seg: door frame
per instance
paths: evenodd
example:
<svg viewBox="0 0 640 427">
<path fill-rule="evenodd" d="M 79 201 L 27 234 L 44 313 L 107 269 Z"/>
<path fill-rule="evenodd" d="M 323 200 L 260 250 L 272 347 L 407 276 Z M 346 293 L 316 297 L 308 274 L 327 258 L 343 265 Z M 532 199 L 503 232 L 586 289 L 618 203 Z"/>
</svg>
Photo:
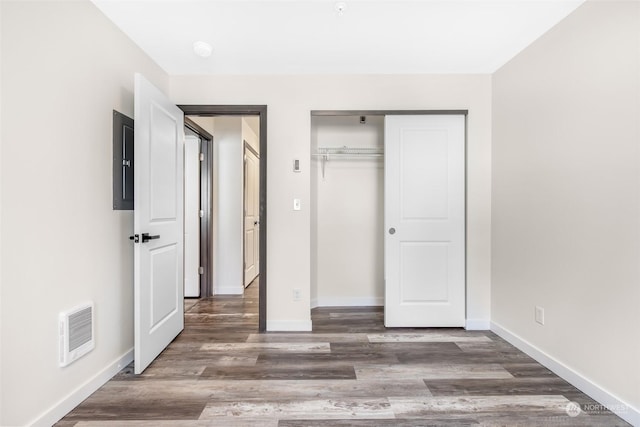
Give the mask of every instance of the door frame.
<svg viewBox="0 0 640 427">
<path fill-rule="evenodd" d="M 204 159 L 200 162 L 200 209 L 204 212 L 200 220 L 200 266 L 204 267 L 203 272 L 200 276 L 200 298 L 208 297 L 213 295 L 212 282 L 212 272 L 210 264 L 210 258 L 212 245 L 211 232 L 212 223 L 211 218 L 212 213 L 211 180 L 212 152 L 213 136 L 192 120 L 185 116 L 184 122 L 186 127 L 197 134 L 201 140 L 200 152 Z"/>
<path fill-rule="evenodd" d="M 266 332 L 267 300 L 267 187 L 267 105 L 204 105 L 184 104 L 177 106 L 187 115 L 193 115 L 213 117 L 218 116 L 258 116 L 260 121 L 259 130 L 259 138 L 260 154 L 259 163 L 260 167 L 259 204 L 259 215 L 260 227 L 259 236 L 260 240 L 259 245 L 260 256 L 259 265 L 260 276 L 259 285 L 259 332 Z M 211 261 L 210 256 L 204 269 L 210 271 Z M 208 238 L 212 239 L 210 233 Z M 210 246 L 213 241 L 209 241 Z"/>
<path fill-rule="evenodd" d="M 468 276 L 467 271 L 468 249 L 467 240 L 468 202 L 468 118 L 469 110 L 463 109 L 458 110 L 310 110 L 311 117 L 318 116 L 376 116 L 399 115 L 464 115 L 464 172 L 465 176 L 464 181 L 464 245 L 465 307 L 465 322 L 468 318 L 467 289 L 467 284 Z"/>
</svg>

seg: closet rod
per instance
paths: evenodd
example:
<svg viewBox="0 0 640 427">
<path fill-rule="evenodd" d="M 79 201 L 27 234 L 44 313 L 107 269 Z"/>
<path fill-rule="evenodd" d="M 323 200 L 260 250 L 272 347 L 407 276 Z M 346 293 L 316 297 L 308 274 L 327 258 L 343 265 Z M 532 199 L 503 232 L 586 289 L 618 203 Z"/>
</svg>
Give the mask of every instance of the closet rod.
<svg viewBox="0 0 640 427">
<path fill-rule="evenodd" d="M 352 147 L 344 146 L 342 147 L 319 147 L 317 150 L 316 156 L 329 155 L 383 155 L 383 148 L 368 148 Z"/>
<path fill-rule="evenodd" d="M 343 157 L 344 158 L 353 158 L 357 157 L 370 158 L 376 158 L 384 156 L 383 148 L 361 148 L 342 146 L 344 147 L 319 147 L 316 153 L 312 154 L 312 156 L 321 158 L 321 166 L 322 176 L 324 179 L 325 173 L 325 164 L 329 159 L 330 157 L 337 158 Z"/>
</svg>

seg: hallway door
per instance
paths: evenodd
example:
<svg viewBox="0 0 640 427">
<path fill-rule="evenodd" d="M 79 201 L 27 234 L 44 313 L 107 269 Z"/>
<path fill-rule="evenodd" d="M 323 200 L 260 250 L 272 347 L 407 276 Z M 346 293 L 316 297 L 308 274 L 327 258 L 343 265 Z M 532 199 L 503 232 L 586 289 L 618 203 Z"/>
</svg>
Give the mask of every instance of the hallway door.
<svg viewBox="0 0 640 427">
<path fill-rule="evenodd" d="M 245 144 L 244 161 L 244 286 L 247 287 L 256 277 L 259 273 L 259 234 L 259 174 L 260 162 L 256 153 Z"/>
<path fill-rule="evenodd" d="M 465 325 L 465 117 L 461 115 L 401 115 L 385 117 L 385 327 L 458 327 Z"/>
<path fill-rule="evenodd" d="M 187 128 L 184 149 L 184 204 L 185 225 L 184 230 L 184 275 L 185 279 L 184 292 L 184 297 L 200 297 L 201 292 L 200 273 L 200 264 L 201 256 L 200 252 L 201 238 L 200 224 L 201 220 L 201 209 L 200 205 L 201 193 L 200 183 L 201 179 L 200 159 L 201 147 L 201 139 Z"/>
</svg>

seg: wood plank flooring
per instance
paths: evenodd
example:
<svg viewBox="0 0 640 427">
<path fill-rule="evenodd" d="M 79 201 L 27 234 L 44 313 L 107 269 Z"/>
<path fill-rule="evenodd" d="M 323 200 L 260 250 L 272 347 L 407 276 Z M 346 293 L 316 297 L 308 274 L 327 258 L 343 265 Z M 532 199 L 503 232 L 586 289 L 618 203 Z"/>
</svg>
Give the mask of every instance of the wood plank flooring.
<svg viewBox="0 0 640 427">
<path fill-rule="evenodd" d="M 573 418 L 565 410 L 571 401 L 585 408 L 598 407 L 594 401 L 488 330 L 468 332 L 461 329 L 386 329 L 383 325 L 383 312 L 381 307 L 318 308 L 312 311 L 313 333 L 257 333 L 258 312 L 257 283 L 253 283 L 241 296 L 185 301 L 185 329 L 142 375 L 134 376 L 131 364 L 55 425 L 61 427 L 160 426 L 167 427 L 244 426 L 248 427 L 409 426 L 622 426 L 629 425 L 608 411 L 584 411 Z"/>
</svg>

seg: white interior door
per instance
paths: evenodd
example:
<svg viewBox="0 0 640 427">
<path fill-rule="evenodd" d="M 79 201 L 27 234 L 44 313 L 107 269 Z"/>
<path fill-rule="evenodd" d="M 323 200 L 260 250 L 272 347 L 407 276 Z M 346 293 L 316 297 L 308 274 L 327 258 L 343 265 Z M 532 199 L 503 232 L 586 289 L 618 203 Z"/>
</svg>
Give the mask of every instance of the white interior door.
<svg viewBox="0 0 640 427">
<path fill-rule="evenodd" d="M 244 187 L 244 209 L 245 213 L 244 224 L 244 286 L 247 287 L 255 278 L 258 274 L 259 264 L 259 159 L 253 151 L 245 148 Z"/>
<path fill-rule="evenodd" d="M 137 73 L 135 77 L 134 146 L 135 157 L 134 174 L 134 230 L 139 240 L 134 246 L 134 297 L 135 373 L 140 374 L 183 328 L 183 227 L 183 156 L 184 122 L 183 112 L 167 99 L 165 95 L 142 76 Z"/>
<path fill-rule="evenodd" d="M 184 274 L 185 278 L 184 291 L 184 297 L 200 297 L 200 275 L 199 271 L 200 263 L 200 147 L 200 139 L 192 135 L 187 135 L 185 139 L 184 154 L 184 180 L 185 202 L 184 213 L 185 217 L 184 236 Z"/>
<path fill-rule="evenodd" d="M 463 115 L 425 115 L 421 116 L 386 116 L 385 121 L 385 327 L 457 327 L 465 325 L 465 119 Z"/>
</svg>

